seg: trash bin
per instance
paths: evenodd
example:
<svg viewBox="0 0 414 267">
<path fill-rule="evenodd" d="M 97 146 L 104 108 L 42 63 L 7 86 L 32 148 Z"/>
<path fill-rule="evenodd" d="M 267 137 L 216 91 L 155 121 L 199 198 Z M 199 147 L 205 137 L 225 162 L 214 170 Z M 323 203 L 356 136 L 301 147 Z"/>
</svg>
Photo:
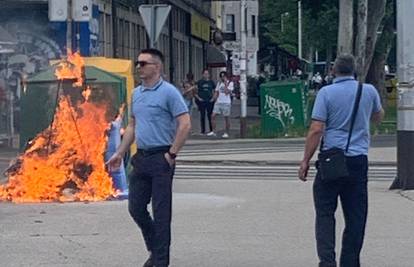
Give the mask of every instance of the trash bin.
<svg viewBox="0 0 414 267">
<path fill-rule="evenodd" d="M 58 82 L 55 76 L 55 66 L 52 66 L 43 72 L 37 74 L 29 79 L 27 83 L 27 89 L 22 93 L 21 102 L 21 114 L 20 119 L 21 123 L 20 140 L 20 150 L 24 151 L 28 141 L 35 137 L 39 133 L 48 127 L 55 113 L 56 105 L 56 96 L 58 89 Z M 96 98 L 103 99 L 111 105 L 112 109 L 118 109 L 122 104 L 127 102 L 127 98 L 126 79 L 117 75 L 113 74 L 92 66 L 85 66 L 85 72 L 86 80 L 85 84 L 98 91 Z M 62 94 L 67 94 L 75 97 L 80 96 L 81 89 L 77 89 L 65 90 L 66 84 L 70 89 L 73 81 L 64 81 Z"/>
<path fill-rule="evenodd" d="M 260 86 L 262 114 L 261 125 L 261 132 L 263 137 L 270 137 L 280 135 L 287 135 L 289 130 L 298 129 L 304 129 L 308 123 L 307 100 L 305 89 L 305 83 L 302 81 L 295 80 L 297 81 L 276 81 L 265 83 Z"/>
</svg>

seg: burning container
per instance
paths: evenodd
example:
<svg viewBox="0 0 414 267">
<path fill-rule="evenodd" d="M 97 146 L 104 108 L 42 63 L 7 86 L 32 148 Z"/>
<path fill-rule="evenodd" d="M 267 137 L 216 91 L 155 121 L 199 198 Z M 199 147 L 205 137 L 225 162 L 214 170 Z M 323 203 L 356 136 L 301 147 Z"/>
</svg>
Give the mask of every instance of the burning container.
<svg viewBox="0 0 414 267">
<path fill-rule="evenodd" d="M 125 79 L 94 67 L 84 67 L 82 58 L 77 54 L 68 59 L 67 63 L 53 66 L 48 70 L 29 79 L 22 96 L 21 111 L 21 142 L 20 147 L 24 152 L 6 173 L 9 178 L 9 183 L 0 187 L 0 201 L 27 202 L 72 201 L 92 201 L 103 200 L 116 195 L 112 180 L 105 168 L 104 155 L 107 149 L 108 135 L 110 131 L 112 122 L 119 118 L 119 111 L 123 109 L 126 99 L 126 84 Z"/>
<path fill-rule="evenodd" d="M 28 141 L 32 139 L 43 130 L 50 126 L 56 107 L 56 97 L 59 83 L 54 73 L 56 66 L 52 66 L 49 70 L 40 73 L 30 78 L 27 83 L 26 89 L 21 98 L 21 121 L 20 144 L 20 150 L 24 150 Z M 92 102 L 106 102 L 108 105 L 108 112 L 117 112 L 122 103 L 126 103 L 126 99 L 127 95 L 125 78 L 119 76 L 91 66 L 85 66 L 85 85 L 90 87 L 92 91 Z M 73 80 L 63 80 L 62 85 L 63 90 L 60 94 L 70 95 L 73 100 L 80 98 L 82 90 L 77 88 L 72 87 Z"/>
</svg>

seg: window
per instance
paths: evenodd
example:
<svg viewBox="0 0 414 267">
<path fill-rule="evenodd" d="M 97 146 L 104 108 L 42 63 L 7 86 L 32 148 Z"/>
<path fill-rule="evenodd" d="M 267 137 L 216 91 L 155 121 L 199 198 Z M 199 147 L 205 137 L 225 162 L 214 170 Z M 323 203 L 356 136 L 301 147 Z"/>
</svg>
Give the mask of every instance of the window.
<svg viewBox="0 0 414 267">
<path fill-rule="evenodd" d="M 235 16 L 232 14 L 227 14 L 226 17 L 226 32 L 235 32 Z"/>
<path fill-rule="evenodd" d="M 254 15 L 251 16 L 252 24 L 251 23 L 252 27 L 252 36 L 255 37 L 256 37 L 256 16 Z"/>
</svg>

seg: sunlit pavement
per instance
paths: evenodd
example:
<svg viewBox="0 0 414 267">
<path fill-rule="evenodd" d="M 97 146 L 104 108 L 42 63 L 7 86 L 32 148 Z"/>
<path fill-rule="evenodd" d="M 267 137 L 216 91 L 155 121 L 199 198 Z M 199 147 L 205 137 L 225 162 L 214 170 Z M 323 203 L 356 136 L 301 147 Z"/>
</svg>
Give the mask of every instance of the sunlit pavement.
<svg viewBox="0 0 414 267">
<path fill-rule="evenodd" d="M 171 266 L 184 267 L 236 266 L 240 267 L 273 266 L 287 266 L 298 267 L 317 266 L 313 233 L 314 218 L 311 194 L 311 182 L 303 183 L 298 181 L 184 180 L 175 180 L 172 256 Z M 145 261 L 146 255 L 143 241 L 137 228 L 128 215 L 126 201 L 110 201 L 98 203 L 32 204 L 20 205 L 0 202 L 0 266 L 140 266 Z M 362 259 L 362 266 L 376 266 L 409 267 L 413 266 L 414 256 L 410 249 L 414 246 L 414 235 L 412 231 L 412 223 L 414 219 L 414 202 L 402 196 L 397 191 L 388 191 L 389 182 L 369 182 L 370 206 L 366 239 Z M 343 226 L 342 218 L 338 217 L 338 239 Z"/>
</svg>

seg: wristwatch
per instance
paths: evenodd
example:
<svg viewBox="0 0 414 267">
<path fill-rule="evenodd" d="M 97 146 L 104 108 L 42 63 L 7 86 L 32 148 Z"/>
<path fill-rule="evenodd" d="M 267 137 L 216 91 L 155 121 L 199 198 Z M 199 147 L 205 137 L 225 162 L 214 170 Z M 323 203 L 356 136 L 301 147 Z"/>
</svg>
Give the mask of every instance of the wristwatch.
<svg viewBox="0 0 414 267">
<path fill-rule="evenodd" d="M 167 152 L 168 154 L 171 158 L 171 159 L 175 160 L 177 156 L 177 154 L 175 153 L 173 153 L 169 151 Z"/>
</svg>

